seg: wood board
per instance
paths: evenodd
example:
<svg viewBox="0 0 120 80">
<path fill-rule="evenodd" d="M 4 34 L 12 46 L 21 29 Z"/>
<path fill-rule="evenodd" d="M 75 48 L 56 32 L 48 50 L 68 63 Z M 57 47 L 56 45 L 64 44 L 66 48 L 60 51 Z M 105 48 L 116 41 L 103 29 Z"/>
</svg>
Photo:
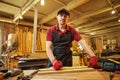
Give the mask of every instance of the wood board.
<svg viewBox="0 0 120 80">
<path fill-rule="evenodd" d="M 101 74 L 96 70 L 92 68 L 84 67 L 86 68 L 81 67 L 83 68 L 80 68 L 76 67 L 78 68 L 72 67 L 65 67 L 60 70 L 56 71 L 51 68 L 49 69 L 39 69 L 38 73 L 36 75 L 35 74 L 31 80 L 105 80 Z"/>
<path fill-rule="evenodd" d="M 88 68 L 87 66 L 78 66 L 74 67 L 64 67 L 59 70 L 57 70 L 57 71 L 52 68 L 53 67 L 49 68 L 39 69 L 38 75 L 39 73 L 40 75 L 43 74 L 54 74 L 65 73 L 74 72 L 81 71 L 79 72 L 83 71 L 87 71 L 96 70 L 92 68 Z"/>
<path fill-rule="evenodd" d="M 24 72 L 24 75 L 31 75 L 32 73 L 33 76 L 31 80 L 106 80 L 97 70 L 89 68 L 91 69 L 89 71 L 88 68 L 89 67 L 83 66 L 81 67 L 80 68 L 81 70 L 82 68 L 85 69 L 81 71 L 79 70 L 80 71 L 75 71 L 71 72 L 72 70 L 76 70 L 79 69 L 79 67 L 64 67 L 60 70 L 58 71 L 61 71 L 70 70 L 70 72 L 65 73 L 67 72 L 62 72 L 58 74 L 54 73 L 54 71 L 51 75 L 51 73 L 45 74 L 38 74 L 40 72 L 49 71 L 53 71 L 53 69 L 51 68 L 47 68 L 36 70 L 26 70 L 22 71 Z M 11 79 L 6 79 L 9 80 L 16 80 L 16 78 L 9 78 Z M 87 68 L 87 69 L 85 72 L 84 70 Z M 37 71 L 38 73 L 36 73 Z"/>
</svg>

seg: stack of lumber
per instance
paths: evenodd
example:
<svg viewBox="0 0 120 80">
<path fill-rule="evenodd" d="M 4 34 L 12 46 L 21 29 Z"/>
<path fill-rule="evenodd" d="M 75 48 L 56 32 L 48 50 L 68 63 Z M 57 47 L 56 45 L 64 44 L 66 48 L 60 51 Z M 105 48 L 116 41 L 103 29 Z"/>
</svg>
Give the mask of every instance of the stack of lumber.
<svg viewBox="0 0 120 80">
<path fill-rule="evenodd" d="M 17 34 L 18 46 L 18 52 L 22 52 L 24 56 L 24 53 L 31 53 L 32 51 L 32 43 L 33 33 L 31 28 L 19 28 L 16 33 Z M 45 51 L 46 47 L 46 30 L 44 29 L 38 29 L 37 33 L 36 42 L 36 52 L 38 50 Z"/>
</svg>

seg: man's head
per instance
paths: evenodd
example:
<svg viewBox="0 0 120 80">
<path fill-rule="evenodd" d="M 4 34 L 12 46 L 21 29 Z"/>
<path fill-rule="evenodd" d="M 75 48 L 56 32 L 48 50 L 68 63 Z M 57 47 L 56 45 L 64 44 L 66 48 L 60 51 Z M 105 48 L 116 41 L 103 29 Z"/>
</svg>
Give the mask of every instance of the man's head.
<svg viewBox="0 0 120 80">
<path fill-rule="evenodd" d="M 58 24 L 61 25 L 66 25 L 70 17 L 70 15 L 69 11 L 63 8 L 61 9 L 57 12 L 57 16 Z"/>
<path fill-rule="evenodd" d="M 70 14 L 69 11 L 64 8 L 60 9 L 57 13 L 57 15 L 61 14 L 65 14 L 69 16 L 70 18 Z"/>
</svg>

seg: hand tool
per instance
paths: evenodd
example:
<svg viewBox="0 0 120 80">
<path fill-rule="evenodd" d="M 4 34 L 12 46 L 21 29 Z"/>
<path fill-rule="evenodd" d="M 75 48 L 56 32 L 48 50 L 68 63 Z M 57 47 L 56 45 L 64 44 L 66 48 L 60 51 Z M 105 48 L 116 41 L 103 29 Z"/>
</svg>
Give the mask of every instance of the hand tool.
<svg viewBox="0 0 120 80">
<path fill-rule="evenodd" d="M 31 80 L 33 76 L 34 75 L 39 71 L 37 70 L 29 70 L 27 71 L 28 70 L 24 71 L 20 76 L 18 76 L 17 80 Z"/>
<path fill-rule="evenodd" d="M 117 64 L 120 64 L 120 62 L 116 60 L 112 59 L 108 59 L 108 60 L 113 62 Z"/>
</svg>

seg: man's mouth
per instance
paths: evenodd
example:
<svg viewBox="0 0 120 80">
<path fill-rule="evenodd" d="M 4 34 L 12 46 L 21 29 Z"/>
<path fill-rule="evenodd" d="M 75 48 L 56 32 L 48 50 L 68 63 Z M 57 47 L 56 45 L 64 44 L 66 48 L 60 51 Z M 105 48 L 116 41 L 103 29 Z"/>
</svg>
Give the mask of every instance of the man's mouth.
<svg viewBox="0 0 120 80">
<path fill-rule="evenodd" d="M 60 20 L 63 22 L 65 22 L 65 20 Z"/>
</svg>

